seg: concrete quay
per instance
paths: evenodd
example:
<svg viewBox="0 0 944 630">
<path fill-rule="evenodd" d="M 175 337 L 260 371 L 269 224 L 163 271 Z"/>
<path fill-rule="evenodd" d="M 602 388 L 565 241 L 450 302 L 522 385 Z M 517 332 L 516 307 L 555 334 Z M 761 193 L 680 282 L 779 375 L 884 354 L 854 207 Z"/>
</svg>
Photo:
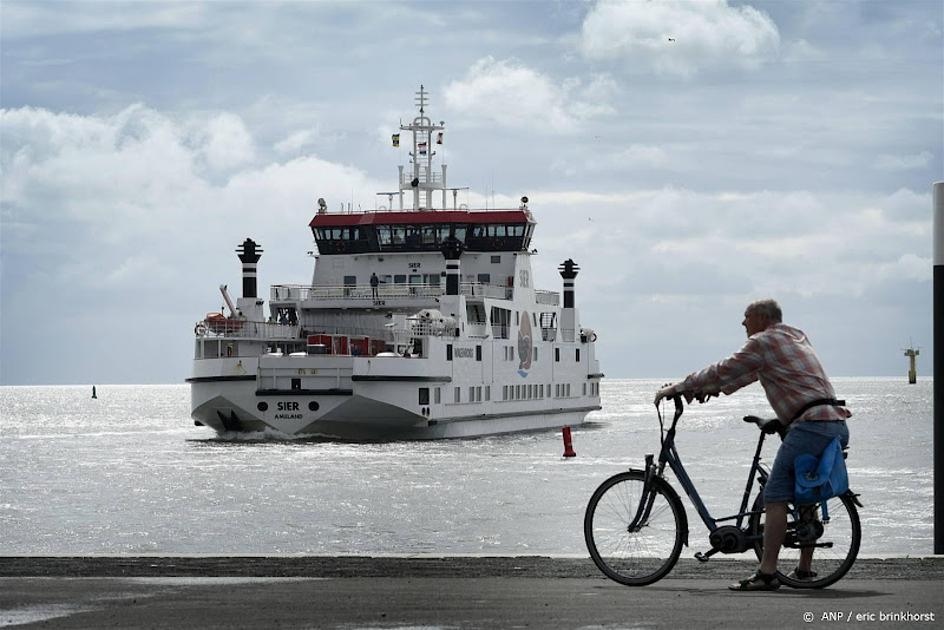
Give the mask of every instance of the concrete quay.
<svg viewBox="0 0 944 630">
<path fill-rule="evenodd" d="M 751 572 L 754 563 L 724 559 L 703 564 L 684 559 L 669 577 L 650 587 L 628 588 L 603 578 L 588 559 L 536 557 L 208 557 L 107 557 L 0 557 L 0 627 L 45 628 L 334 628 L 346 630 L 376 628 L 606 628 L 756 628 L 768 626 L 798 628 L 850 627 L 939 628 L 944 610 L 944 558 L 860 559 L 848 577 L 824 591 L 782 589 L 776 592 L 737 593 L 726 590 L 728 583 Z"/>
</svg>

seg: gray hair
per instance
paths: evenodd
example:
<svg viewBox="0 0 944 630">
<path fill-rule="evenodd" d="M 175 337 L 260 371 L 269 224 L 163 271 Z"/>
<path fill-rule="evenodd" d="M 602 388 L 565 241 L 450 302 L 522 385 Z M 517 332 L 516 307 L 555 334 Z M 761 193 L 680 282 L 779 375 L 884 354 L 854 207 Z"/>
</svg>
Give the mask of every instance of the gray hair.
<svg viewBox="0 0 944 630">
<path fill-rule="evenodd" d="M 782 311 L 778 303 L 772 299 L 763 299 L 751 303 L 747 308 L 747 312 L 752 313 L 756 313 L 765 316 L 771 321 L 777 323 L 782 323 Z"/>
</svg>

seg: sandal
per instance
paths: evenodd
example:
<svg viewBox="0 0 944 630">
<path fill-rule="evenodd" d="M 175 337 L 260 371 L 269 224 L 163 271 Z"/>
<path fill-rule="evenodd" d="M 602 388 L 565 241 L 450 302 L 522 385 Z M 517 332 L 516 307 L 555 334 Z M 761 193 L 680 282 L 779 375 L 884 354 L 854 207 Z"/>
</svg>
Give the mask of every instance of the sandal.
<svg viewBox="0 0 944 630">
<path fill-rule="evenodd" d="M 801 569 L 797 567 L 786 576 L 790 579 L 801 581 L 810 581 L 817 577 L 818 574 L 814 571 L 809 571 Z"/>
<path fill-rule="evenodd" d="M 735 591 L 770 591 L 777 590 L 781 585 L 779 580 L 776 574 L 765 574 L 757 571 L 753 576 L 730 585 L 729 589 Z"/>
</svg>

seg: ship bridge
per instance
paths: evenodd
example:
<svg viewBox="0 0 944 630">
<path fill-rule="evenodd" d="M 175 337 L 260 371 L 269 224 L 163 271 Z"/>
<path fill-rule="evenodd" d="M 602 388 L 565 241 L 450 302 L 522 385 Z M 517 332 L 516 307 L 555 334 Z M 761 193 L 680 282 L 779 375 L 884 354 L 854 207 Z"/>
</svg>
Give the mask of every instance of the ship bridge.
<svg viewBox="0 0 944 630">
<path fill-rule="evenodd" d="M 518 209 L 481 211 L 463 210 L 436 210 L 367 212 L 344 214 L 319 213 L 309 222 L 320 254 L 338 254 L 439 251 L 447 238 L 456 238 L 466 251 L 485 252 L 515 252 L 528 250 L 536 223 L 526 206 Z"/>
</svg>

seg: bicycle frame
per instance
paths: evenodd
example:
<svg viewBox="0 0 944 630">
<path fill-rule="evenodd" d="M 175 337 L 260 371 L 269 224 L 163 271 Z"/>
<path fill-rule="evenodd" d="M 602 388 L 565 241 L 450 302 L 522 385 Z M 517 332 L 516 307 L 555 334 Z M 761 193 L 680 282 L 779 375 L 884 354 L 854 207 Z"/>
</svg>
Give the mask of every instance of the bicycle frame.
<svg viewBox="0 0 944 630">
<path fill-rule="evenodd" d="M 640 505 L 630 526 L 630 531 L 637 529 L 648 519 L 654 498 L 654 493 L 649 491 L 651 476 L 663 477 L 666 464 L 670 467 L 710 533 L 714 532 L 720 527 L 717 523 L 736 520 L 735 526 L 740 529 L 744 524 L 744 520 L 758 511 L 748 511 L 748 501 L 756 478 L 761 488 L 765 485 L 769 474 L 760 464 L 761 454 L 766 435 L 762 430 L 752 462 L 739 510 L 737 514 L 716 519 L 712 516 L 686 471 L 674 443 L 677 423 L 682 414 L 681 399 L 675 398 L 676 410 L 671 426 L 663 438 L 657 470 L 653 461 L 655 457 L 651 454 L 646 455 L 646 475 Z"/>
</svg>

